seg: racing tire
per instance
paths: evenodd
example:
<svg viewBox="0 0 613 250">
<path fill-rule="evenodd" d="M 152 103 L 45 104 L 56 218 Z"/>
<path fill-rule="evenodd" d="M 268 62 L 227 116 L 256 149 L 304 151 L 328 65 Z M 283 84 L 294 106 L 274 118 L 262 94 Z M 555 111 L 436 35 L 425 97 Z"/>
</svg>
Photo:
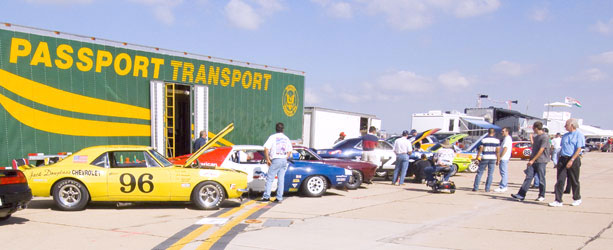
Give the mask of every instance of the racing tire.
<svg viewBox="0 0 613 250">
<path fill-rule="evenodd" d="M 451 189 L 450 192 L 451 194 L 455 193 L 455 189 Z"/>
<path fill-rule="evenodd" d="M 327 189 L 327 182 L 324 176 L 316 175 L 314 176 L 310 176 L 306 179 L 305 180 L 302 185 L 301 190 L 304 195 L 308 197 L 320 197 L 324 195 Z"/>
<path fill-rule="evenodd" d="M 451 172 L 450 176 L 455 176 L 457 174 L 458 170 L 459 169 L 457 164 L 452 164 L 450 172 Z"/>
<path fill-rule="evenodd" d="M 473 162 L 472 160 L 467 169 L 468 172 L 472 173 L 476 173 L 478 171 L 479 167 L 479 162 L 478 160 L 474 160 Z"/>
<path fill-rule="evenodd" d="M 225 198 L 225 192 L 223 188 L 219 183 L 212 181 L 205 181 L 197 185 L 192 192 L 191 201 L 198 209 L 207 210 L 217 209 L 221 203 Z"/>
<path fill-rule="evenodd" d="M 361 185 L 363 181 L 363 176 L 361 172 L 357 170 L 352 170 L 352 178 L 349 178 L 349 180 L 346 184 L 347 189 L 352 190 L 358 189 Z"/>
<path fill-rule="evenodd" d="M 53 199 L 55 203 L 59 210 L 66 211 L 76 211 L 83 210 L 89 202 L 90 195 L 87 189 L 81 182 L 71 179 L 64 179 L 55 184 L 53 188 Z"/>
</svg>

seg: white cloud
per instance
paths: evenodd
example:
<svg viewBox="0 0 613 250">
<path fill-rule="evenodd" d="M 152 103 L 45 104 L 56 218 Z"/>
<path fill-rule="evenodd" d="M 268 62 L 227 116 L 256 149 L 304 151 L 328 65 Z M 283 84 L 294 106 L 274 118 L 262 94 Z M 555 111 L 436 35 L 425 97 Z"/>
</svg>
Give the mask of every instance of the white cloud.
<svg viewBox="0 0 613 250">
<path fill-rule="evenodd" d="M 591 59 L 593 62 L 600 63 L 606 63 L 613 64 L 613 51 L 608 51 L 591 57 Z"/>
<path fill-rule="evenodd" d="M 173 12 L 174 8 L 179 5 L 184 1 L 182 0 L 130 0 L 130 1 L 148 6 L 152 9 L 154 15 L 157 20 L 167 25 L 173 24 L 175 20 L 175 16 Z"/>
<path fill-rule="evenodd" d="M 609 35 L 609 34 L 613 33 L 613 18 L 606 22 L 598 21 L 596 24 L 591 27 L 591 31 L 592 30 L 605 35 Z"/>
<path fill-rule="evenodd" d="M 249 1 L 237 0 L 232 0 L 225 6 L 225 11 L 226 17 L 232 25 L 242 29 L 253 30 L 257 30 L 264 21 L 264 18 L 284 9 L 283 5 L 277 0 L 253 0 Z"/>
<path fill-rule="evenodd" d="M 386 90 L 398 91 L 410 93 L 415 92 L 423 92 L 428 90 L 432 87 L 433 83 L 431 78 L 419 75 L 413 72 L 407 71 L 402 70 L 402 71 L 395 72 L 387 74 L 381 76 L 376 80 L 376 84 L 382 88 Z"/>
<path fill-rule="evenodd" d="M 492 66 L 492 71 L 496 73 L 512 76 L 520 76 L 526 73 L 530 70 L 529 66 L 522 65 L 518 63 L 517 63 L 504 60 Z"/>
<path fill-rule="evenodd" d="M 400 30 L 413 29 L 419 29 L 430 25 L 432 21 L 432 17 L 428 10 L 428 5 L 424 2 L 412 0 L 381 0 L 377 1 L 368 1 L 366 8 L 368 12 L 375 15 L 378 14 L 382 14 L 386 17 L 386 21 L 392 26 Z"/>
<path fill-rule="evenodd" d="M 93 2 L 93 0 L 26 0 L 27 3 L 38 4 L 89 4 Z"/>
<path fill-rule="evenodd" d="M 458 71 L 452 71 L 438 75 L 438 81 L 445 86 L 451 89 L 468 87 L 470 85 L 470 81 Z"/>
<path fill-rule="evenodd" d="M 546 8 L 539 8 L 541 9 L 536 9 L 532 10 L 530 14 L 530 18 L 535 21 L 540 22 L 544 21 L 549 18 L 549 10 Z"/>
<path fill-rule="evenodd" d="M 481 15 L 496 11 L 500 6 L 500 0 L 459 0 L 453 1 L 456 5 L 454 7 L 454 13 L 456 17 L 466 18 L 467 17 L 472 17 Z"/>
<path fill-rule="evenodd" d="M 437 12 L 449 13 L 458 18 L 466 18 L 478 16 L 496 11 L 501 5 L 499 0 L 427 0 L 423 1 L 419 0 L 379 0 L 375 1 L 363 0 L 356 0 L 356 2 L 364 5 L 366 12 L 375 15 L 381 14 L 385 17 L 387 22 L 392 26 L 400 30 L 413 29 L 420 29 L 429 26 L 433 21 Z"/>
<path fill-rule="evenodd" d="M 352 4 L 349 3 L 344 1 L 319 0 L 311 0 L 311 2 L 315 3 L 326 9 L 326 13 L 331 16 L 337 18 L 345 19 L 349 19 L 352 18 L 353 14 L 353 9 Z"/>
<path fill-rule="evenodd" d="M 580 72 L 576 80 L 579 81 L 586 81 L 595 82 L 603 80 L 607 78 L 607 75 L 599 69 L 597 68 L 591 68 Z"/>
<path fill-rule="evenodd" d="M 305 102 L 304 100 L 305 105 L 310 106 L 314 106 L 320 104 L 322 100 L 318 93 L 312 89 L 310 88 L 306 88 L 305 93 Z"/>
</svg>

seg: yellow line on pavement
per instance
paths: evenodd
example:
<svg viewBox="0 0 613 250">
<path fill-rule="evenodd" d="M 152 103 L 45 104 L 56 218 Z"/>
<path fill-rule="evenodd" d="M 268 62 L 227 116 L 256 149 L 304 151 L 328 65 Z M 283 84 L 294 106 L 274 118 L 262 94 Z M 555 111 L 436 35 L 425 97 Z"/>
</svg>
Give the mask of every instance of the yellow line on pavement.
<svg viewBox="0 0 613 250">
<path fill-rule="evenodd" d="M 220 239 L 235 226 L 244 220 L 252 214 L 256 212 L 268 204 L 261 204 L 263 205 L 258 205 L 251 209 L 236 217 L 230 221 L 220 228 L 215 232 L 196 249 L 198 250 L 208 250 Z"/>
<path fill-rule="evenodd" d="M 171 250 L 178 250 L 182 248 L 187 244 L 206 231 L 212 227 L 213 225 L 209 224 L 205 224 L 191 232 L 187 235 L 168 248 L 166 249 Z M 240 206 L 232 209 L 219 216 L 220 217 L 228 217 L 235 213 L 239 211 L 243 208 L 252 204 L 256 201 L 255 200 L 251 200 Z"/>
</svg>

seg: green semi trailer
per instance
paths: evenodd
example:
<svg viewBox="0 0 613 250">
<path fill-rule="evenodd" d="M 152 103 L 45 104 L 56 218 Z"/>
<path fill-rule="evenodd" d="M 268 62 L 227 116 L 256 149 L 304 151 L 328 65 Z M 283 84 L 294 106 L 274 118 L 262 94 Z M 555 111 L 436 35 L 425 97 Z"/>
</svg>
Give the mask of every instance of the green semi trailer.
<svg viewBox="0 0 613 250">
<path fill-rule="evenodd" d="M 286 134 L 292 139 L 302 138 L 304 87 L 304 72 L 188 53 L 39 29 L 4 23 L 0 23 L 0 167 L 14 159 L 25 158 L 28 153 L 55 154 L 59 152 L 74 152 L 87 146 L 113 144 L 150 145 L 168 157 L 190 153 L 193 141 L 204 130 L 210 137 L 230 123 L 235 123 L 235 130 L 220 142 L 221 145 L 244 144 L 262 144 L 274 130 L 274 123 L 283 122 L 286 126 Z"/>
</svg>

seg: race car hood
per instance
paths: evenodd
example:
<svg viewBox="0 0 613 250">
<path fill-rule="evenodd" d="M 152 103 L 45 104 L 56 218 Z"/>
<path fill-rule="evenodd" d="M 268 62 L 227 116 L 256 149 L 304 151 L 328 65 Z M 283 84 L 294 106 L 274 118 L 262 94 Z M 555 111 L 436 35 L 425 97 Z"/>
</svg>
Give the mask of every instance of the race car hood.
<svg viewBox="0 0 613 250">
<path fill-rule="evenodd" d="M 234 127 L 233 123 L 231 123 L 223 129 L 219 133 L 209 140 L 208 140 L 206 144 L 200 148 L 189 157 L 185 162 L 183 166 L 184 167 L 189 167 L 195 160 L 219 140 L 229 133 L 234 129 Z"/>
</svg>

